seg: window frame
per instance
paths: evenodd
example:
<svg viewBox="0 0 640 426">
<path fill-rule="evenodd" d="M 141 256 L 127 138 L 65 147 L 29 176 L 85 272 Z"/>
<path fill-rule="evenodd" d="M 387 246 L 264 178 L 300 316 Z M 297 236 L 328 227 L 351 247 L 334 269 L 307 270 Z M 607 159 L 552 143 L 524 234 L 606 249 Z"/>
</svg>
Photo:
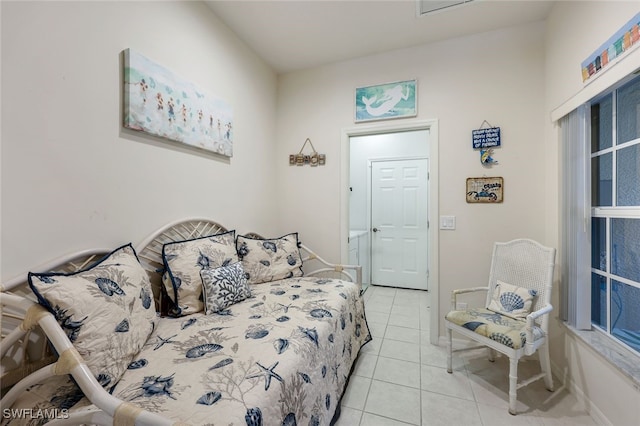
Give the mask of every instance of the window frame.
<svg viewBox="0 0 640 426">
<path fill-rule="evenodd" d="M 588 174 L 587 184 L 589 188 L 587 194 L 593 194 L 592 187 L 594 180 L 593 171 L 591 167 L 594 159 L 611 153 L 611 206 L 594 206 L 593 199 L 590 202 L 589 226 L 590 230 L 594 218 L 603 218 L 605 222 L 606 271 L 594 267 L 589 258 L 589 277 L 595 274 L 606 279 L 606 328 L 591 321 L 591 329 L 604 335 L 606 339 L 626 348 L 640 357 L 640 350 L 629 345 L 612 333 L 612 308 L 611 304 L 612 292 L 612 282 L 616 281 L 640 289 L 640 282 L 616 275 L 612 272 L 611 257 L 612 219 L 640 219 L 640 206 L 618 206 L 618 166 L 617 162 L 619 151 L 632 146 L 640 146 L 640 137 L 618 144 L 618 93 L 620 89 L 633 81 L 640 85 L 640 77 L 632 75 L 600 94 L 586 104 L 587 112 L 584 117 L 586 130 L 585 144 L 588 146 L 586 159 Z M 592 106 L 604 100 L 611 95 L 611 146 L 592 152 L 592 136 L 591 132 L 593 127 Z M 589 287 L 590 298 L 594 297 L 591 281 Z M 592 237 L 590 237 L 588 251 L 591 252 L 592 247 Z M 640 128 L 640 116 L 636 126 Z M 581 306 L 577 309 L 586 309 Z M 590 312 L 589 317 L 593 318 Z"/>
</svg>

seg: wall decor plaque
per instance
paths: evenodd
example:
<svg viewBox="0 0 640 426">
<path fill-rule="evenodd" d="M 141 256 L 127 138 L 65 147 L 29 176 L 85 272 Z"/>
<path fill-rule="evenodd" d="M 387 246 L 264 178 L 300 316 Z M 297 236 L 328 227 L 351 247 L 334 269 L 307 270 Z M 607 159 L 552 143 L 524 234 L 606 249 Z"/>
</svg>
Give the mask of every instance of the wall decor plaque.
<svg viewBox="0 0 640 426">
<path fill-rule="evenodd" d="M 355 123 L 377 120 L 413 117 L 417 116 L 417 80 L 408 80 L 356 88 L 355 93 Z"/>
<path fill-rule="evenodd" d="M 472 177 L 466 179 L 466 199 L 467 203 L 499 203 L 503 202 L 504 183 L 502 177 Z"/>
</svg>

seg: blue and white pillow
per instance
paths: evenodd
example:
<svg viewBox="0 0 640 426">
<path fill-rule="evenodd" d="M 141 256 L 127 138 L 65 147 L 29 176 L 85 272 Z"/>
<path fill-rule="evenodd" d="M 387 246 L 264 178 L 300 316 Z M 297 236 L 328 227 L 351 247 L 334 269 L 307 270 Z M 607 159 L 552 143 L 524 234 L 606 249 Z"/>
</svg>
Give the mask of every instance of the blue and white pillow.
<svg viewBox="0 0 640 426">
<path fill-rule="evenodd" d="M 202 311 L 204 307 L 202 291 L 202 280 L 199 272 L 204 269 L 210 269 L 232 264 L 238 261 L 235 245 L 235 231 L 232 230 L 224 233 L 188 240 L 168 243 L 163 246 L 163 259 L 165 270 L 163 277 L 163 284 L 174 306 L 170 309 L 171 313 L 178 316 L 191 314 Z"/>
<path fill-rule="evenodd" d="M 199 272 L 203 283 L 204 301 L 204 308 L 207 315 L 221 311 L 236 303 L 246 299 L 251 296 L 251 290 L 248 284 L 245 272 L 240 261 L 233 264 L 213 269 L 204 269 Z"/>
<path fill-rule="evenodd" d="M 248 283 L 256 284 L 289 278 L 303 276 L 301 255 L 299 250 L 298 233 L 291 233 L 276 239 L 260 239 L 239 235 L 236 244 L 239 257 L 245 271 L 248 275 Z"/>
<path fill-rule="evenodd" d="M 497 285 L 493 292 L 491 301 L 487 309 L 517 319 L 523 319 L 531 312 L 534 298 L 538 295 L 536 290 L 523 288 L 497 280 Z"/>
<path fill-rule="evenodd" d="M 61 273 L 28 273 L 29 285 L 40 303 L 54 315 L 69 338 L 98 380 L 105 387 L 111 387 L 118 381 L 128 366 L 144 345 L 155 326 L 156 314 L 152 291 L 148 275 L 139 262 L 134 248 L 129 244 L 117 249 L 95 264 L 84 270 L 69 274 Z"/>
</svg>

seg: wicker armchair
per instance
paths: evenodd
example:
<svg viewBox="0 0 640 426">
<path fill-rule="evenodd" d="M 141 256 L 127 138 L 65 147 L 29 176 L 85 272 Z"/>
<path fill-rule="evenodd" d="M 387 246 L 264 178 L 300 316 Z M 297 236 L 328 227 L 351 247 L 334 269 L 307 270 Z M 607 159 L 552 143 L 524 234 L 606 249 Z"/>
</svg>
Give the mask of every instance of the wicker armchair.
<svg viewBox="0 0 640 426">
<path fill-rule="evenodd" d="M 550 302 L 555 260 L 555 248 L 549 248 L 529 239 L 518 239 L 504 243 L 495 243 L 493 253 L 488 286 L 457 290 L 452 291 L 451 310 L 445 317 L 448 350 L 447 371 L 452 374 L 452 330 L 489 348 L 489 358 L 492 362 L 496 351 L 508 356 L 510 361 L 509 380 L 509 414 L 516 415 L 517 390 L 543 377 L 547 389 L 553 392 L 553 381 L 551 371 L 548 344 L 548 334 L 549 314 L 552 309 Z M 518 362 L 521 357 L 534 354 L 537 350 L 542 372 L 519 383 L 517 375 Z M 487 291 L 485 308 L 471 308 L 464 310 L 456 310 L 458 295 L 478 291 Z M 530 301 L 518 297 L 511 286 L 518 286 L 518 294 L 527 293 Z M 529 314 L 526 308 L 527 302 L 531 304 Z M 496 309 L 496 303 L 501 303 L 502 309 Z"/>
</svg>

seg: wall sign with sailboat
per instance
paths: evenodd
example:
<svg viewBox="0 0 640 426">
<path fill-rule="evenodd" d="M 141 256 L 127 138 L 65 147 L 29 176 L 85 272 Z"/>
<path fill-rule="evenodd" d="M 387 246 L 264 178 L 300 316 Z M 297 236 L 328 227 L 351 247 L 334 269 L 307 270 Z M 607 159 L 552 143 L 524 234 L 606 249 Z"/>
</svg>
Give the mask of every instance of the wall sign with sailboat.
<svg viewBox="0 0 640 426">
<path fill-rule="evenodd" d="M 400 81 L 376 85 L 355 88 L 355 123 L 362 122 L 388 119 L 414 117 L 417 115 L 417 80 L 412 80 Z"/>
</svg>

